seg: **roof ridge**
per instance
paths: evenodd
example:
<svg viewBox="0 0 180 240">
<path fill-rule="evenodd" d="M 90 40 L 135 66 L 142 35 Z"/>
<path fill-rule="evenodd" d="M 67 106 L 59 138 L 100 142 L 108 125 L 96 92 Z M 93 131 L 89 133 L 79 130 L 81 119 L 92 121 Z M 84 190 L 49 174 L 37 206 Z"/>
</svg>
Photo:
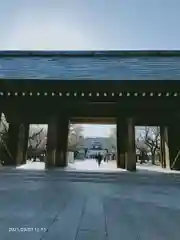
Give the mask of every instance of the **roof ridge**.
<svg viewBox="0 0 180 240">
<path fill-rule="evenodd" d="M 161 56 L 173 56 L 171 57 L 180 56 L 180 50 L 105 50 L 101 51 L 97 50 L 92 51 L 88 50 L 76 51 L 64 51 L 44 50 L 1 50 L 0 53 L 0 57 L 29 57 L 34 56 L 45 57 L 52 56 L 57 57 L 55 56 L 62 57 L 82 57 L 80 56 L 87 57 L 99 57 L 97 56 L 112 57 L 138 57 L 143 56 L 141 57 L 156 56 L 154 57 Z"/>
</svg>

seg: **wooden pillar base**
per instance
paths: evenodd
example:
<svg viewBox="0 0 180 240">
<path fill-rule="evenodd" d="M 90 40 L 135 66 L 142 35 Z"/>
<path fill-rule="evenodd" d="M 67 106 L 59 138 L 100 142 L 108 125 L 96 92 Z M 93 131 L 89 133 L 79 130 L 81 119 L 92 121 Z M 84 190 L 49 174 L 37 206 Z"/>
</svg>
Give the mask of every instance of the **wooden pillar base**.
<svg viewBox="0 0 180 240">
<path fill-rule="evenodd" d="M 125 169 L 126 166 L 125 161 L 126 142 L 127 127 L 126 124 L 125 119 L 123 122 L 123 120 L 118 118 L 117 121 L 117 125 L 116 129 L 117 131 L 116 135 L 117 139 L 117 168 L 120 168 Z"/>
<path fill-rule="evenodd" d="M 56 153 L 57 137 L 57 120 L 55 116 L 53 116 L 50 120 L 48 124 L 47 142 L 47 152 L 46 156 L 45 167 L 48 168 L 53 167 L 55 164 Z"/>
<path fill-rule="evenodd" d="M 25 127 L 23 124 L 15 123 L 11 123 L 9 126 L 8 137 L 7 144 L 5 148 L 6 157 L 3 159 L 4 165 L 8 166 L 13 166 L 20 165 L 24 163 L 24 159 L 25 153 L 24 155 L 25 149 Z M 27 150 L 27 145 L 26 148 Z"/>
<path fill-rule="evenodd" d="M 174 170 L 180 170 L 180 127 L 177 126 L 179 126 L 178 123 L 175 123 L 169 126 L 168 138 L 169 142 L 169 144 L 170 166 L 171 169 Z"/>
<path fill-rule="evenodd" d="M 135 128 L 133 118 L 128 118 L 127 121 L 127 131 L 128 129 L 127 134 L 128 132 L 127 137 L 127 144 L 126 161 L 126 169 L 129 171 L 136 171 L 136 156 L 135 139 Z"/>
<path fill-rule="evenodd" d="M 163 126 L 161 126 L 160 129 L 161 147 L 161 164 L 163 168 L 168 168 L 169 170 L 170 166 L 170 163 L 169 148 L 168 134 L 168 130 L 167 127 Z"/>
<path fill-rule="evenodd" d="M 18 148 L 18 140 L 19 128 L 19 124 L 15 124 L 11 123 L 9 125 L 8 136 L 6 148 L 5 147 L 6 156 L 4 160 L 4 165 L 7 166 L 16 166 L 16 160 Z"/>
<path fill-rule="evenodd" d="M 62 116 L 58 123 L 58 127 L 57 144 L 56 161 L 55 165 L 58 167 L 66 167 L 68 163 L 67 162 L 67 155 L 68 139 L 69 125 L 69 121 L 67 117 Z"/>
<path fill-rule="evenodd" d="M 28 147 L 29 133 L 29 124 L 25 124 L 24 127 L 25 128 L 24 131 L 24 144 L 23 155 L 23 159 L 22 163 L 25 164 L 27 159 L 27 153 Z"/>
<path fill-rule="evenodd" d="M 47 153 L 46 159 L 45 166 L 46 169 L 51 168 L 55 166 L 55 162 L 56 150 L 49 150 Z"/>
<path fill-rule="evenodd" d="M 120 153 L 118 157 L 119 159 L 117 161 L 117 168 L 125 169 L 126 168 L 125 157 L 125 153 Z"/>
<path fill-rule="evenodd" d="M 56 165 L 55 163 L 56 167 L 66 167 L 67 165 L 66 152 L 65 152 L 62 150 L 58 149 L 56 155 Z"/>
<path fill-rule="evenodd" d="M 126 153 L 126 160 L 127 158 L 126 163 L 126 170 L 134 172 L 135 170 L 136 172 L 136 155 L 133 153 Z"/>
</svg>

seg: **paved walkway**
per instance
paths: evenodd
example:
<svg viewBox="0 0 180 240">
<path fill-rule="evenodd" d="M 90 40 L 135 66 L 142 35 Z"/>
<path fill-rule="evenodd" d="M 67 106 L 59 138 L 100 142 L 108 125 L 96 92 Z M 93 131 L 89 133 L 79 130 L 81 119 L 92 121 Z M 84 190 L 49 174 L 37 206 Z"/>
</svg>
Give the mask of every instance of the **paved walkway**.
<svg viewBox="0 0 180 240">
<path fill-rule="evenodd" d="M 83 171 L 87 171 L 114 172 L 114 171 L 118 172 L 122 172 L 127 171 L 122 169 L 117 168 L 116 161 L 112 161 L 104 162 L 103 160 L 100 166 L 100 168 L 94 159 L 86 159 L 84 160 L 77 160 L 73 163 L 69 163 L 67 168 L 65 169 L 68 171 L 74 170 Z M 160 166 L 154 166 L 150 164 L 142 164 L 137 163 L 137 171 L 142 172 L 154 172 L 169 173 L 173 173 L 180 174 L 180 171 L 173 171 L 168 169 L 164 169 Z M 33 162 L 27 161 L 27 163 L 23 165 L 17 167 L 17 168 L 24 169 L 45 170 L 45 164 L 42 162 Z"/>
<path fill-rule="evenodd" d="M 179 235 L 180 207 L 179 175 L 171 182 L 166 181 L 163 185 L 164 174 L 160 174 L 161 181 L 154 182 L 153 173 L 146 181 L 145 185 L 137 178 L 138 174 L 129 173 L 125 174 L 121 174 L 121 179 L 109 183 L 113 174 L 107 173 L 102 176 L 107 179 L 106 183 L 88 182 L 76 182 L 75 179 L 84 174 L 85 179 L 87 176 L 83 173 L 76 173 L 65 171 L 56 171 L 52 170 L 44 174 L 40 174 L 39 171 L 21 171 L 17 174 L 7 174 L 2 170 L 0 176 L 0 239 L 5 240 L 25 240 L 53 240 L 57 239 L 68 240 L 117 240 L 121 239 L 126 240 L 176 240 L 180 239 Z M 90 173 L 88 177 L 100 174 L 100 179 L 102 173 Z M 70 182 L 68 179 L 70 175 L 74 175 Z M 118 175 L 118 171 L 114 174 Z M 124 182 L 123 178 L 126 178 Z"/>
</svg>

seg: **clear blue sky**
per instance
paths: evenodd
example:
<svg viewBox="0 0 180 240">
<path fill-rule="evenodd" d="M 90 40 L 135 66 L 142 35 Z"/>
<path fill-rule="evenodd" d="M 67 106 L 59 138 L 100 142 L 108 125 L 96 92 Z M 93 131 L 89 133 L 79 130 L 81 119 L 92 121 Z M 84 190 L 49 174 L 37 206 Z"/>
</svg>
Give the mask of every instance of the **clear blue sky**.
<svg viewBox="0 0 180 240">
<path fill-rule="evenodd" d="M 103 49 L 180 49 L 180 30 L 179 26 L 180 20 L 180 0 L 27 0 L 0 0 L 0 20 L 1 24 L 0 31 L 0 49 L 57 49 L 62 50 Z"/>
<path fill-rule="evenodd" d="M 18 49 L 22 50 L 26 49 L 43 50 L 97 50 L 120 49 L 180 49 L 180 0 L 0 0 L 0 49 Z M 107 126 L 97 126 L 86 127 L 85 136 L 91 136 L 96 134 L 99 136 L 105 136 L 109 131 Z"/>
</svg>

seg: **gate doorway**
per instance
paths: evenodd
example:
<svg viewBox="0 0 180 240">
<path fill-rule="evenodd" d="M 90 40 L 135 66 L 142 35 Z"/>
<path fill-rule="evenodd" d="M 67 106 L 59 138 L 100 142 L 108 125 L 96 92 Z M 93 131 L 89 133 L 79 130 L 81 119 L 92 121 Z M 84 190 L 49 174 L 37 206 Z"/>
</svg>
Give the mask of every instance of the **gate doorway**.
<svg viewBox="0 0 180 240">
<path fill-rule="evenodd" d="M 117 169 L 117 163 L 116 130 L 116 126 L 115 121 L 111 121 L 110 125 L 107 120 L 103 122 L 98 119 L 94 119 L 81 121 L 75 120 L 73 119 L 70 124 L 68 140 L 68 149 L 67 153 L 68 163 L 68 167 L 79 170 L 96 170 L 100 171 L 115 170 Z"/>
</svg>

